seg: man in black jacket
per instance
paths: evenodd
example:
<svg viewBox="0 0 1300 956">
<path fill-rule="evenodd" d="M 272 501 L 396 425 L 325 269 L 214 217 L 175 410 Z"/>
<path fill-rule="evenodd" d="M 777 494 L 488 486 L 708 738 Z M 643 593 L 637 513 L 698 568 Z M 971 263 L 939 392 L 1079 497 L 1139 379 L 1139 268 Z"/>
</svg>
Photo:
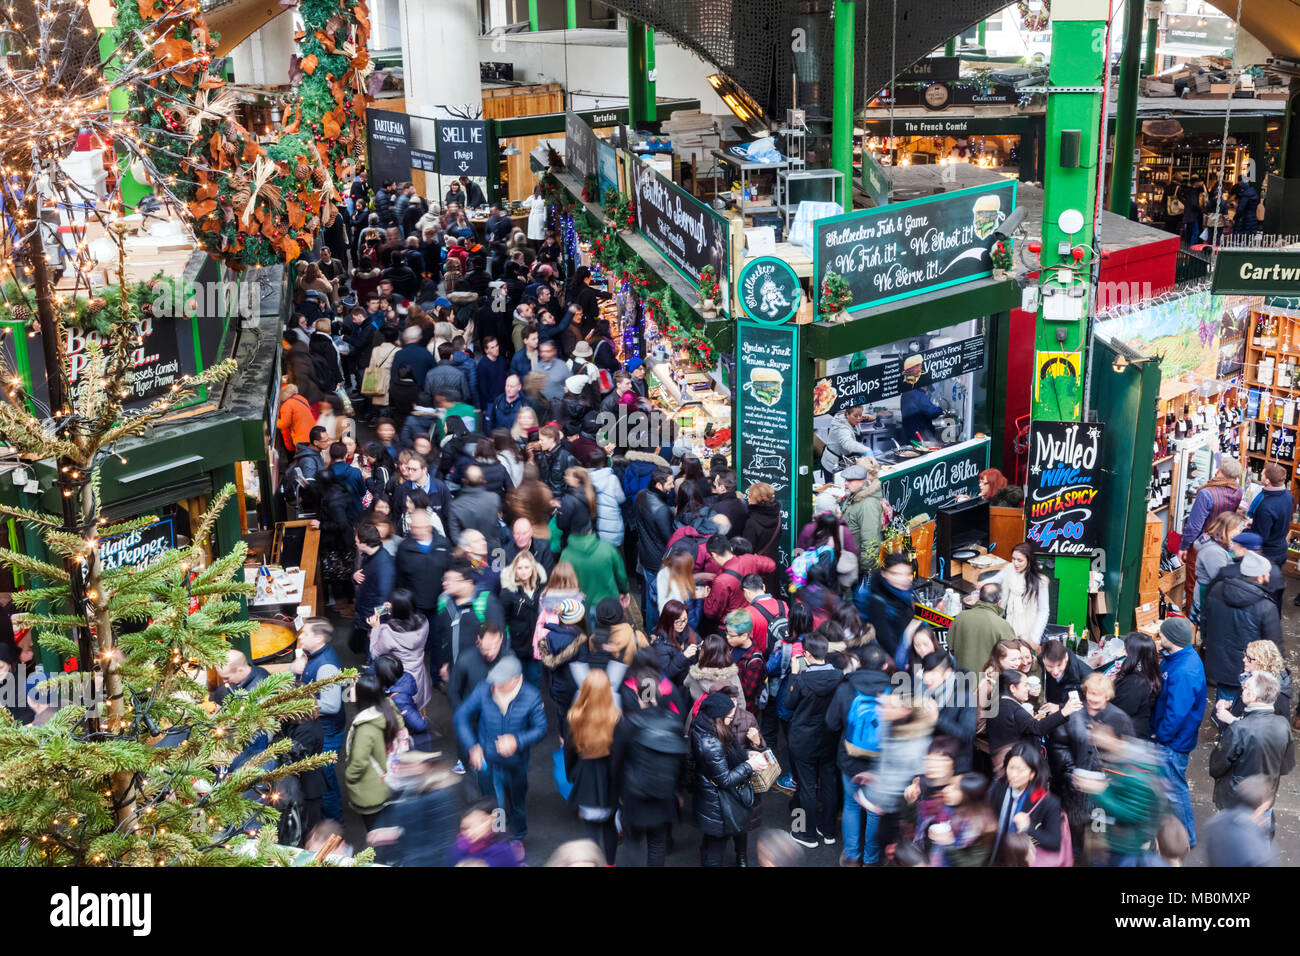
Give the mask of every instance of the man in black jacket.
<svg viewBox="0 0 1300 956">
<path fill-rule="evenodd" d="M 1237 806 L 1236 788 L 1240 782 L 1252 776 L 1260 775 L 1267 779 L 1275 796 L 1282 776 L 1290 772 L 1295 766 L 1294 743 L 1288 719 L 1273 712 L 1279 686 L 1278 678 L 1266 671 L 1254 671 L 1243 686 L 1240 694 L 1246 710 L 1241 718 L 1231 716 L 1229 701 L 1221 700 L 1217 709 L 1219 720 L 1228 725 L 1209 759 L 1209 771 L 1215 782 L 1213 797 L 1216 807 L 1222 810 Z M 1272 821 L 1268 832 L 1274 831 Z"/>
<path fill-rule="evenodd" d="M 411 490 L 418 489 L 424 490 L 429 497 L 431 509 L 440 516 L 450 516 L 451 494 L 446 485 L 430 473 L 426 459 L 413 449 L 405 449 L 398 457 L 399 470 L 403 478 L 394 491 L 392 509 L 404 535 L 408 529 L 406 499 Z"/>
<path fill-rule="evenodd" d="M 500 629 L 504 627 L 504 614 L 500 602 L 489 591 L 477 591 L 474 570 L 468 561 L 458 558 L 451 562 L 443 577 L 443 593 L 438 599 L 436 611 L 432 619 L 431 639 L 428 643 L 428 665 L 430 674 L 439 674 L 444 683 L 449 679 L 451 671 L 462 653 L 473 646 L 483 625 L 490 624 Z"/>
<path fill-rule="evenodd" d="M 644 582 L 645 621 L 656 620 L 658 616 L 657 575 L 661 567 L 668 540 L 673 530 L 673 512 L 669 499 L 673 488 L 672 470 L 664 466 L 656 466 L 648 486 L 639 493 L 635 500 L 637 535 L 637 568 L 642 573 Z"/>
<path fill-rule="evenodd" d="M 447 539 L 435 530 L 427 511 L 418 510 L 409 516 L 409 531 L 398 547 L 396 558 L 396 586 L 410 591 L 420 612 L 431 621 L 436 613 L 438 596 L 441 592 L 443 576 L 447 569 L 451 550 Z"/>
<path fill-rule="evenodd" d="M 1041 659 L 1043 667 L 1044 695 L 1046 702 L 1064 706 L 1071 691 L 1079 692 L 1083 679 L 1092 673 L 1092 669 L 1077 655 L 1066 648 L 1063 642 L 1056 640 L 1048 640 L 1043 643 L 1041 651 Z"/>
<path fill-rule="evenodd" d="M 816 848 L 820 840 L 831 846 L 836 842 L 835 824 L 837 788 L 836 783 L 836 750 L 839 745 L 839 736 L 828 728 L 827 717 L 830 703 L 842 680 L 842 672 L 827 661 L 828 641 L 819 631 L 803 638 L 804 656 L 793 658 L 791 679 L 785 705 L 793 712 L 788 731 L 789 747 L 797 789 L 797 800 L 803 812 L 802 826 L 792 825 L 791 833 L 795 841 L 808 848 Z"/>
<path fill-rule="evenodd" d="M 947 651 L 939 649 L 926 656 L 922 662 L 926 706 L 933 704 L 937 711 L 937 721 L 933 733 L 951 738 L 960 748 L 954 760 L 954 769 L 958 774 L 970 771 L 973 760 L 973 746 L 977 728 L 978 711 L 977 702 L 977 675 L 956 671 L 954 661 Z"/>
<path fill-rule="evenodd" d="M 551 550 L 549 543 L 534 537 L 532 523 L 527 517 L 521 517 L 516 519 L 511 528 L 511 538 L 504 550 L 504 557 L 500 564 L 507 568 L 521 551 L 529 551 L 536 562 L 544 568 L 548 576 L 553 570 L 557 560 L 555 552 Z"/>
<path fill-rule="evenodd" d="M 844 745 L 851 708 L 858 695 L 879 699 L 891 691 L 891 682 L 886 670 L 891 660 L 878 643 L 872 642 L 856 650 L 860 666 L 846 677 L 836 690 L 827 709 L 825 720 L 828 730 L 837 738 L 836 762 L 841 775 L 843 797 L 841 827 L 844 843 L 840 863 L 845 866 L 860 866 L 863 862 L 865 814 L 855 795 L 858 788 L 851 782 L 854 776 L 871 768 L 874 759 L 849 755 Z"/>
</svg>

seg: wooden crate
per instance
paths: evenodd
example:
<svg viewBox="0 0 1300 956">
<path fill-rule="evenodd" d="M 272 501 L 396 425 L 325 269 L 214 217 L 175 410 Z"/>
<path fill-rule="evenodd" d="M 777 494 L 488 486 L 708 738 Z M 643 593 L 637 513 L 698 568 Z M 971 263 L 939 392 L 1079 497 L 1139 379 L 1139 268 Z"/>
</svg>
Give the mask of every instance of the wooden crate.
<svg viewBox="0 0 1300 956">
<path fill-rule="evenodd" d="M 1144 559 L 1150 554 L 1154 553 L 1158 559 L 1160 552 L 1164 526 L 1159 517 L 1154 514 L 1149 514 L 1144 530 L 1143 553 Z"/>
</svg>

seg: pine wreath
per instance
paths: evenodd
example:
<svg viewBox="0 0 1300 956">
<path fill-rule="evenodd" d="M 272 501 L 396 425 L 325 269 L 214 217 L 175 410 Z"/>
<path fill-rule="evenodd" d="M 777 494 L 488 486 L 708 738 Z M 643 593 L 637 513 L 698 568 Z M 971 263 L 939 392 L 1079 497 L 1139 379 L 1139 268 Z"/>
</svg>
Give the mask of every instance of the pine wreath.
<svg viewBox="0 0 1300 956">
<path fill-rule="evenodd" d="M 235 101 L 220 75 L 209 72 L 215 38 L 208 31 L 198 0 L 119 0 L 116 39 L 126 57 L 152 55 L 155 66 L 168 70 L 130 88 L 130 119 L 147 130 L 142 134 L 172 192 L 186 204 L 197 238 L 209 254 L 236 269 L 292 261 L 313 244 L 316 228 L 333 222 L 341 198 L 335 184 L 351 174 L 354 152 L 365 143 L 366 76 L 372 67 L 368 56 L 369 15 L 366 0 L 300 0 L 299 9 L 305 28 L 296 35 L 302 76 L 278 139 L 265 147 L 232 117 Z"/>
</svg>

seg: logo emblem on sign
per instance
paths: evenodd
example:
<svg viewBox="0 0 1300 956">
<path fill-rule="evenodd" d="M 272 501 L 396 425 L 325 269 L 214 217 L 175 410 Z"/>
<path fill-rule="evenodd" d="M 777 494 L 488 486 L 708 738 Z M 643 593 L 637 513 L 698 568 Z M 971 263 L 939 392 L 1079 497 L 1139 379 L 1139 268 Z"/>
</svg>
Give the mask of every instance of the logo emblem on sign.
<svg viewBox="0 0 1300 956">
<path fill-rule="evenodd" d="M 749 260 L 742 268 L 738 282 L 740 304 L 745 314 L 754 320 L 766 324 L 784 324 L 796 314 L 802 298 L 802 291 L 799 278 L 791 266 L 779 258 L 764 256 Z"/>
</svg>

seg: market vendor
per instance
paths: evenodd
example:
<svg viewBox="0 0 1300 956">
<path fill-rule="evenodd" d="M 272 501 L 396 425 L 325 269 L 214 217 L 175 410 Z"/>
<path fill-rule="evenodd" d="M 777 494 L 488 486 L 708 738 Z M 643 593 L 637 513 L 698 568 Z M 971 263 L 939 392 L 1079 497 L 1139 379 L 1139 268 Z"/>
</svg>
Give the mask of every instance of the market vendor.
<svg viewBox="0 0 1300 956">
<path fill-rule="evenodd" d="M 865 417 L 865 408 L 858 406 L 846 409 L 832 417 L 825 439 L 825 448 L 821 461 L 823 471 L 829 476 L 839 471 L 848 463 L 862 456 L 871 456 L 871 449 L 858 440 L 857 429 Z"/>
<path fill-rule="evenodd" d="M 922 440 L 934 440 L 933 418 L 944 414 L 944 409 L 934 403 L 929 394 L 929 386 L 918 386 L 902 391 L 899 398 L 901 419 L 904 441 L 912 441 L 919 434 Z"/>
</svg>

